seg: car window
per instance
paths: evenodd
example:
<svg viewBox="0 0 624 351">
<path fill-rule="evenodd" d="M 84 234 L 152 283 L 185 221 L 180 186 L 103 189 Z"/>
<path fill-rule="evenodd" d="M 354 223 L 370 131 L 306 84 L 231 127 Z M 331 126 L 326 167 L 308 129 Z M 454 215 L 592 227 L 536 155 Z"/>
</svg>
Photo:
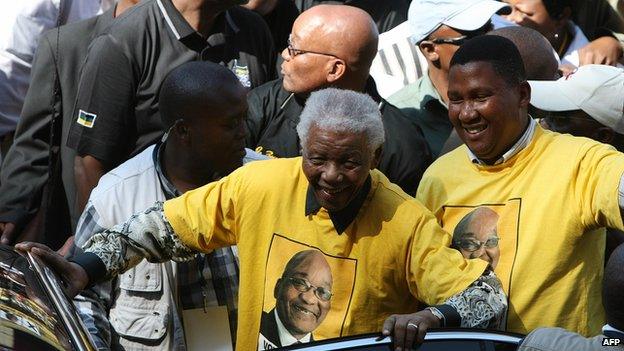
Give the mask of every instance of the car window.
<svg viewBox="0 0 624 351">
<path fill-rule="evenodd" d="M 519 345 L 515 344 L 500 342 L 490 342 L 493 344 L 493 348 L 491 348 L 492 350 L 499 351 L 516 351 Z"/>
<path fill-rule="evenodd" d="M 483 342 L 478 340 L 436 340 L 434 341 L 427 341 L 420 347 L 413 350 L 416 351 L 454 351 L 458 350 L 467 351 L 481 351 L 485 350 L 485 346 Z"/>
</svg>

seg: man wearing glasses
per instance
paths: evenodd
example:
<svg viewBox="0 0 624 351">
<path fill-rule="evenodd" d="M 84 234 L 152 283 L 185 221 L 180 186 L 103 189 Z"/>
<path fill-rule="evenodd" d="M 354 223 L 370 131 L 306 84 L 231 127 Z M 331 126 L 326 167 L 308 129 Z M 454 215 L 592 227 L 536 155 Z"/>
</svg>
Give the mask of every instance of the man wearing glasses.
<svg viewBox="0 0 624 351">
<path fill-rule="evenodd" d="M 497 227 L 499 216 L 496 212 L 487 207 L 481 206 L 473 210 L 464 217 L 456 226 L 453 233 L 452 246 L 460 251 L 464 257 L 472 259 L 475 258 L 480 258 L 488 262 L 493 270 L 496 268 L 500 255 L 500 250 L 498 245 L 499 239 L 497 231 Z"/>
<path fill-rule="evenodd" d="M 509 12 L 509 6 L 501 2 L 490 0 L 413 0 L 410 6 L 408 16 L 408 21 L 412 35 L 411 40 L 425 56 L 428 66 L 428 71 L 418 80 L 412 84 L 408 85 L 388 98 L 389 102 L 401 108 L 402 112 L 415 121 L 422 129 L 434 159 L 439 156 L 442 148 L 453 128 L 448 118 L 448 100 L 447 96 L 449 64 L 452 56 L 465 41 L 475 36 L 487 33 L 492 27 L 490 18 L 495 14 L 501 12 Z"/>
<path fill-rule="evenodd" d="M 276 307 L 269 312 L 263 312 L 261 322 L 260 333 L 258 342 L 263 350 L 313 341 L 312 333 L 324 320 L 331 307 L 332 275 L 331 268 L 320 251 L 311 249 L 298 252 L 287 263 L 281 278 L 277 280 L 274 291 L 274 296 L 276 300 Z"/>
<path fill-rule="evenodd" d="M 251 91 L 248 98 L 249 105 L 247 147 L 272 157 L 295 157 L 300 155 L 300 141 L 295 130 L 305 103 L 311 92 L 328 87 L 365 92 L 375 100 L 383 117 L 384 128 L 387 136 L 378 168 L 394 183 L 398 185 L 406 192 L 413 196 L 423 172 L 431 162 L 431 156 L 420 128 L 397 109 L 379 96 L 373 80 L 369 75 L 369 70 L 377 49 L 378 33 L 372 18 L 364 11 L 352 6 L 338 5 L 318 5 L 302 13 L 294 23 L 287 48 L 282 51 L 283 62 L 280 68 L 283 78 L 269 82 Z"/>
</svg>

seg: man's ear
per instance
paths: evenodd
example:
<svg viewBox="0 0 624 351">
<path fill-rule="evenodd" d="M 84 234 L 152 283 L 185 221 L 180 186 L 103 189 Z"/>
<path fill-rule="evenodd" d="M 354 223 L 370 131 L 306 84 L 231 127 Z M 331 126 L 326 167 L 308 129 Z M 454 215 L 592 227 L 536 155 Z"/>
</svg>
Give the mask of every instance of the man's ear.
<svg viewBox="0 0 624 351">
<path fill-rule="evenodd" d="M 381 146 L 375 150 L 373 154 L 373 159 L 371 163 L 371 169 L 377 168 L 379 164 L 382 152 L 382 146 Z"/>
<path fill-rule="evenodd" d="M 422 40 L 418 45 L 421 51 L 425 57 L 428 61 L 433 63 L 439 61 L 440 57 L 436 50 L 436 45 L 432 42 L 428 40 Z"/>
<path fill-rule="evenodd" d="M 328 62 L 328 66 L 327 83 L 332 84 L 341 79 L 345 75 L 347 68 L 346 63 L 344 60 L 336 58 Z"/>
<path fill-rule="evenodd" d="M 176 133 L 175 134 L 178 140 L 184 144 L 189 144 L 191 141 L 190 129 L 187 125 L 184 120 L 177 121 L 173 128 L 172 133 Z"/>
</svg>

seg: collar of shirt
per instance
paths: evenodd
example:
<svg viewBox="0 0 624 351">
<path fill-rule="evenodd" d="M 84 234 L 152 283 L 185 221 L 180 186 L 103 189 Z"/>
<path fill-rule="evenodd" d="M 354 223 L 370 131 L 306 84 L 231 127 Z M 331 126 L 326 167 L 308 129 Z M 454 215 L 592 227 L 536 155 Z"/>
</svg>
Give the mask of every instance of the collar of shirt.
<svg viewBox="0 0 624 351">
<path fill-rule="evenodd" d="M 202 37 L 199 33 L 192 28 L 179 11 L 178 11 L 170 0 L 156 0 L 166 22 L 177 39 L 182 41 L 190 37 L 197 36 Z M 231 31 L 236 33 L 240 30 L 230 15 L 229 11 L 225 11 L 218 16 L 215 21 L 214 28 L 218 29 L 214 34 L 220 34 L 219 37 L 223 37 L 229 35 Z M 210 42 L 213 36 L 207 39 L 212 46 L 221 44 L 217 42 L 214 43 Z M 217 33 L 219 29 L 224 33 Z"/>
<path fill-rule="evenodd" d="M 153 154 L 153 159 L 155 168 L 163 191 L 166 199 L 171 199 L 183 195 L 175 187 L 167 178 L 164 173 L 161 166 L 162 158 L 162 154 L 166 141 L 157 143 L 154 149 Z"/>
<path fill-rule="evenodd" d="M 502 164 L 517 154 L 528 146 L 534 135 L 537 122 L 533 118 L 529 116 L 529 122 L 527 127 L 523 134 L 517 142 L 492 165 Z M 468 148 L 467 149 L 468 155 L 472 163 L 482 166 L 486 166 L 488 165 L 481 160 Z"/>
<path fill-rule="evenodd" d="M 342 234 L 355 218 L 363 204 L 371 188 L 371 178 L 369 174 L 364 184 L 355 197 L 347 206 L 346 208 L 336 212 L 329 212 L 330 219 L 331 219 L 338 234 Z M 314 189 L 310 184 L 307 190 L 305 212 L 306 216 L 317 213 L 320 210 L 321 206 L 314 195 Z"/>
<path fill-rule="evenodd" d="M 279 317 L 277 312 L 277 308 L 275 308 L 274 311 L 280 342 L 282 347 L 287 346 L 294 344 L 301 343 L 306 343 L 310 342 L 311 338 L 311 333 L 306 334 L 303 338 L 299 340 L 292 336 L 288 330 L 284 326 Z"/>
<path fill-rule="evenodd" d="M 603 326 L 602 330 L 602 334 L 612 338 L 623 339 L 624 341 L 624 331 L 615 328 L 608 324 L 607 324 Z"/>
<path fill-rule="evenodd" d="M 448 107 L 433 84 L 427 72 L 426 72 L 417 84 L 418 84 L 417 96 L 415 101 L 421 101 L 421 106 L 428 109 L 432 108 L 432 105 L 438 105 L 442 107 L 446 110 L 448 110 Z"/>
</svg>

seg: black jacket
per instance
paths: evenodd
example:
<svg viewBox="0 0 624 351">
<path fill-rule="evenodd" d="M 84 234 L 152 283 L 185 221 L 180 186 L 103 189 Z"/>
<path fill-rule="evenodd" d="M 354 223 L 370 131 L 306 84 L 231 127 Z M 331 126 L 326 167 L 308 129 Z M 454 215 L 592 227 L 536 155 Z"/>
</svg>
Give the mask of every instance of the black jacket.
<svg viewBox="0 0 624 351">
<path fill-rule="evenodd" d="M 296 96 L 284 90 L 282 86 L 282 80 L 278 79 L 260 86 L 250 92 L 248 98 L 249 108 L 247 124 L 248 128 L 247 147 L 270 156 L 281 157 L 295 157 L 300 155 L 299 139 L 296 131 L 296 127 L 305 102 Z M 414 195 L 424 172 L 432 161 L 432 157 L 421 130 L 416 124 L 403 115 L 400 110 L 381 98 L 378 94 L 373 80 L 369 79 L 366 91 L 373 99 L 379 103 L 386 134 L 386 139 L 383 145 L 383 150 L 378 168 L 393 182 L 400 186 L 408 194 Z"/>
<path fill-rule="evenodd" d="M 74 213 L 74 178 L 73 167 L 75 152 L 64 145 L 73 119 L 71 115 L 76 95 L 79 73 L 89 45 L 95 36 L 104 31 L 113 21 L 114 8 L 101 15 L 60 27 L 59 33 L 55 28 L 42 35 L 33 63 L 30 88 L 27 93 L 13 143 L 2 166 L 0 186 L 0 221 L 14 222 L 19 228 L 31 220 L 42 204 L 49 210 L 45 217 L 45 231 L 54 234 L 56 238 L 46 238 L 46 242 L 51 245 L 62 244 L 71 231 L 68 227 L 70 220 L 67 210 L 71 213 L 72 223 L 76 223 L 80 213 Z M 49 196 L 42 200 L 43 188 L 50 179 Z M 55 127 L 50 126 L 54 117 Z M 55 78 L 59 81 L 55 88 Z"/>
</svg>

